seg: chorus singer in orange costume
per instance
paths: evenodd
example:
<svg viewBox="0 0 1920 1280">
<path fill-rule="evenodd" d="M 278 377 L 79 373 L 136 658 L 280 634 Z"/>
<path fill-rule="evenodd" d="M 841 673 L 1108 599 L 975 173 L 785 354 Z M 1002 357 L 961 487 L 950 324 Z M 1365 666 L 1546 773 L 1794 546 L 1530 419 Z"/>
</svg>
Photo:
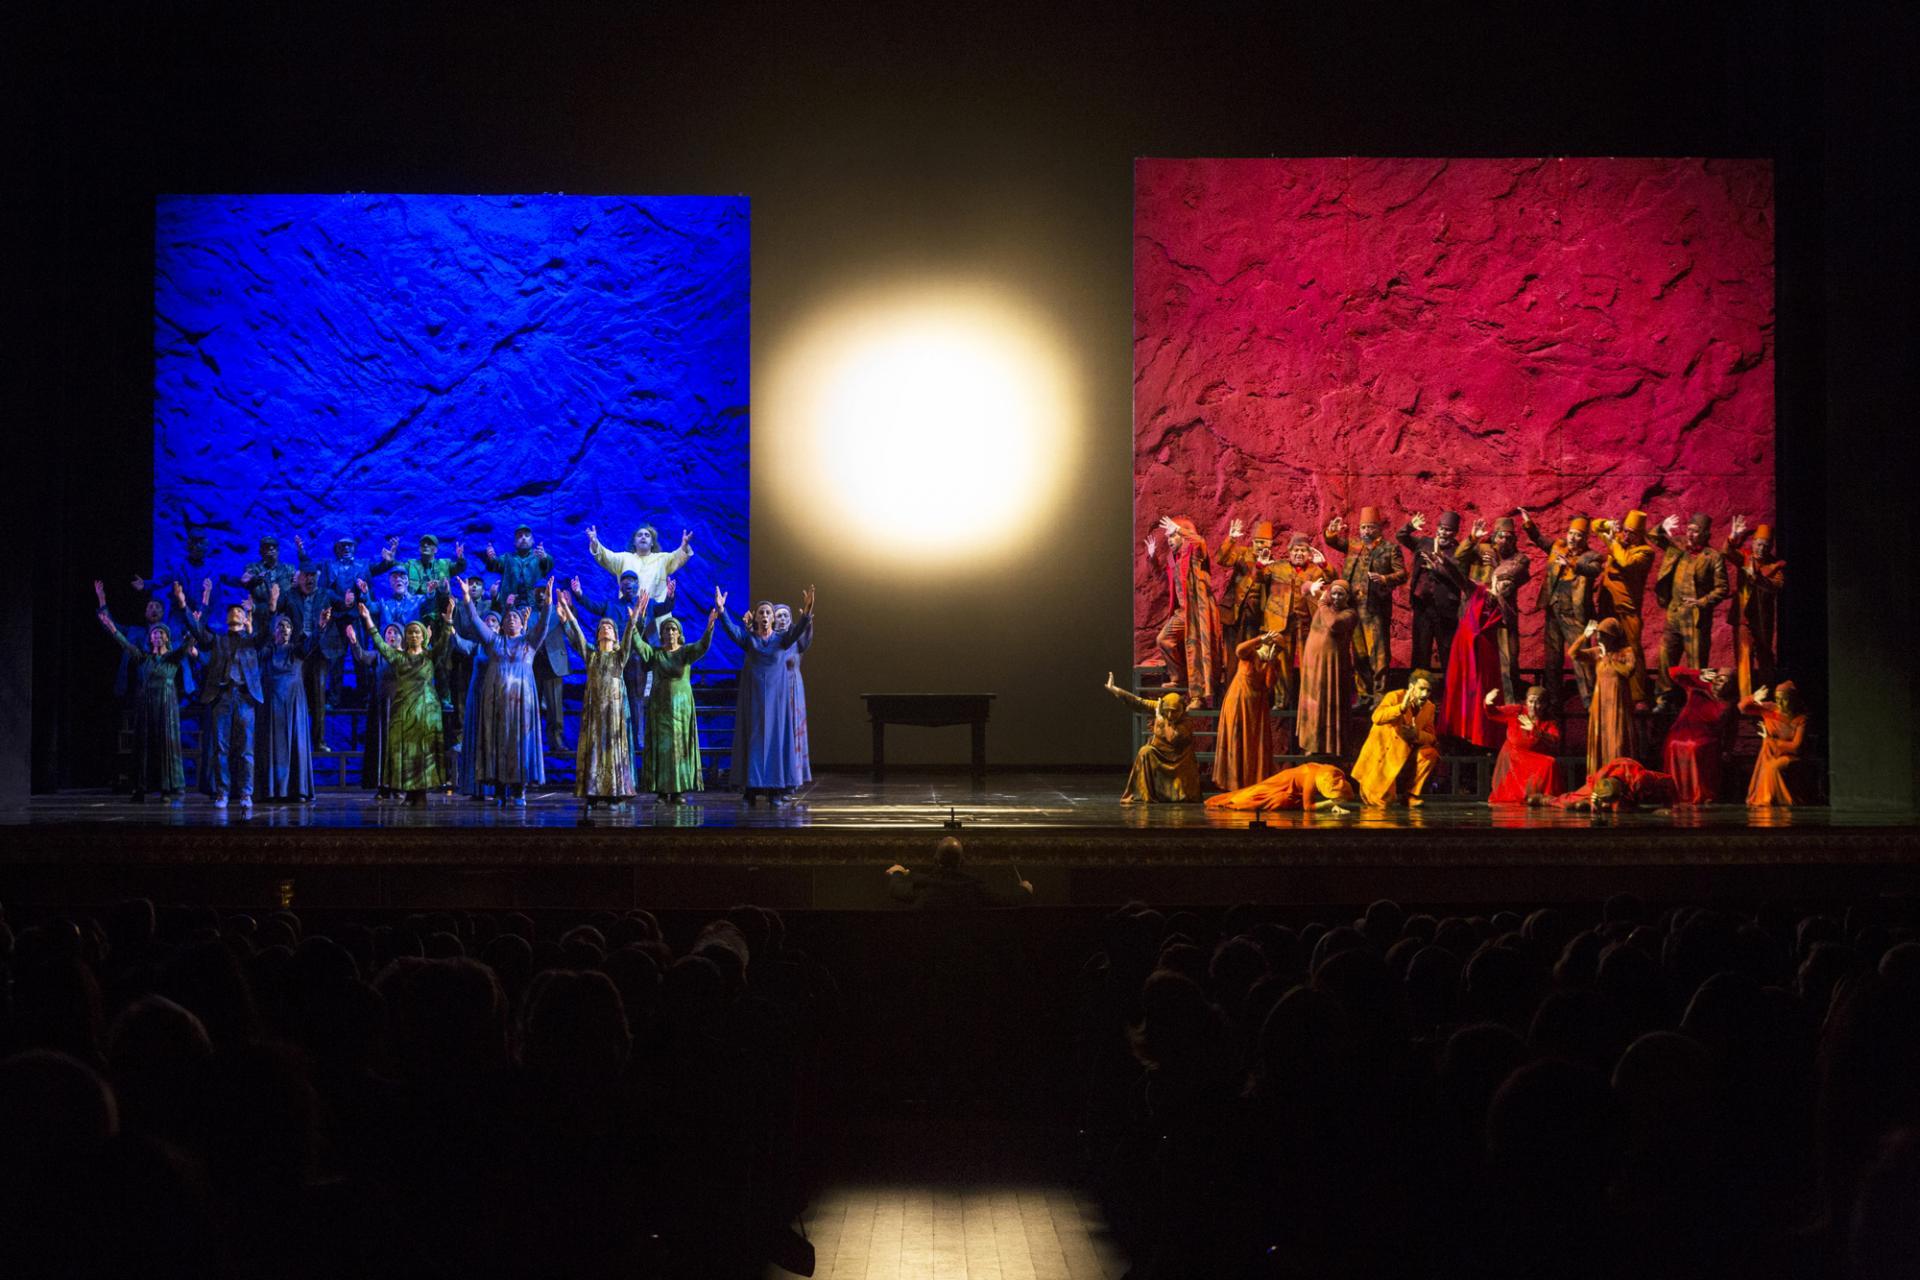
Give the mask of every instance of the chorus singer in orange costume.
<svg viewBox="0 0 1920 1280">
<path fill-rule="evenodd" d="M 1410 805 L 1424 804 L 1422 796 L 1441 757 L 1434 746 L 1436 711 L 1430 697 L 1432 680 L 1428 671 L 1414 670 L 1405 689 L 1386 693 L 1372 713 L 1372 728 L 1351 771 L 1355 783 L 1368 807 L 1383 807 L 1396 798 L 1405 798 Z"/>
<path fill-rule="evenodd" d="M 1637 652 L 1629 647 L 1622 619 L 1610 617 L 1598 622 L 1589 622 L 1581 635 L 1568 647 L 1568 658 L 1587 667 L 1594 692 L 1588 709 L 1587 772 L 1595 773 L 1612 760 L 1634 755 L 1634 728 L 1631 683 L 1635 672 Z"/>
<path fill-rule="evenodd" d="M 1192 802 L 1201 798 L 1201 782 L 1185 700 L 1179 693 L 1165 693 L 1156 702 L 1117 687 L 1109 671 L 1104 688 L 1116 698 L 1155 717 L 1148 741 L 1138 751 L 1121 800 L 1125 803 L 1146 802 Z"/>
<path fill-rule="evenodd" d="M 1192 707 L 1211 707 L 1225 686 L 1220 615 L 1212 590 L 1207 549 L 1191 519 L 1164 515 L 1157 526 L 1167 541 L 1166 570 L 1170 611 L 1155 640 L 1166 663 L 1167 683 L 1184 686 Z M 1150 533 L 1144 542 L 1149 561 L 1156 558 L 1156 537 Z"/>
<path fill-rule="evenodd" d="M 1629 510 L 1618 528 L 1606 520 L 1595 522 L 1595 529 L 1605 540 L 1605 550 L 1596 557 L 1599 571 L 1593 594 L 1593 612 L 1596 620 L 1615 619 L 1621 624 L 1625 650 L 1631 656 L 1632 668 L 1628 691 L 1630 705 L 1648 702 L 1650 691 L 1642 645 L 1642 604 L 1654 562 L 1654 549 L 1645 536 L 1649 519 L 1642 509 Z"/>
<path fill-rule="evenodd" d="M 1799 711 L 1796 701 L 1797 690 L 1792 681 L 1784 681 L 1770 692 L 1764 686 L 1739 702 L 1741 714 L 1760 718 L 1761 747 L 1755 765 L 1746 799 L 1748 806 L 1791 806 L 1798 803 L 1790 789 L 1788 773 L 1798 760 L 1806 737 L 1806 716 Z"/>
<path fill-rule="evenodd" d="M 1751 542 L 1743 547 L 1749 530 L 1745 515 L 1733 516 L 1724 553 L 1733 587 L 1732 625 L 1738 695 L 1745 697 L 1773 680 L 1778 660 L 1778 611 L 1785 578 L 1785 562 L 1777 554 L 1772 526 L 1762 523 L 1751 528 Z"/>
<path fill-rule="evenodd" d="M 1235 649 L 1236 667 L 1217 719 L 1212 772 L 1213 781 L 1221 790 L 1232 791 L 1247 786 L 1272 772 L 1271 702 L 1273 685 L 1281 670 L 1276 656 L 1277 634 L 1263 633 L 1239 644 Z"/>
<path fill-rule="evenodd" d="M 1295 731 L 1296 749 L 1304 754 L 1339 757 L 1345 754 L 1347 701 L 1355 679 L 1350 640 L 1358 619 L 1348 582 L 1339 578 L 1309 583 L 1305 590 L 1318 601 L 1301 657 Z"/>
<path fill-rule="evenodd" d="M 1297 703 L 1300 665 L 1316 608 L 1309 585 L 1329 578 L 1324 554 L 1312 546 L 1304 533 L 1293 534 L 1284 560 L 1264 566 L 1264 594 L 1262 630 L 1280 635 L 1277 651 L 1281 674 L 1275 683 L 1275 706 L 1283 708 Z"/>
<path fill-rule="evenodd" d="M 1206 804 L 1210 807 L 1240 810 L 1275 810 L 1294 809 L 1341 814 L 1350 812 L 1342 802 L 1351 802 L 1355 795 L 1353 784 L 1337 765 L 1308 762 L 1280 771 L 1251 786 L 1208 798 Z"/>
<path fill-rule="evenodd" d="M 1214 556 L 1214 565 L 1229 574 L 1221 602 L 1222 628 L 1227 681 L 1229 688 L 1237 661 L 1238 646 L 1264 629 L 1262 622 L 1266 568 L 1272 561 L 1273 523 L 1264 520 L 1256 521 L 1252 529 L 1250 544 L 1243 540 L 1248 532 L 1243 522 L 1236 517 L 1230 519 L 1229 531 Z"/>
</svg>

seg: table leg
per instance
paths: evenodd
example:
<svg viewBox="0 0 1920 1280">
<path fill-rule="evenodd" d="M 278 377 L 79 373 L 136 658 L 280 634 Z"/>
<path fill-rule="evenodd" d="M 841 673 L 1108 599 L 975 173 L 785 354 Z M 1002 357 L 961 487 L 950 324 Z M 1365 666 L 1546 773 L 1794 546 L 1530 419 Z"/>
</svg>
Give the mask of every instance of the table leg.
<svg viewBox="0 0 1920 1280">
<path fill-rule="evenodd" d="M 973 787 L 977 790 L 984 789 L 986 784 L 986 725 L 984 720 L 975 720 L 971 726 L 972 736 L 971 743 L 972 747 L 971 758 Z"/>
<path fill-rule="evenodd" d="M 872 721 L 872 780 L 876 783 L 883 783 L 885 773 L 884 750 L 885 722 L 875 717 Z"/>
</svg>

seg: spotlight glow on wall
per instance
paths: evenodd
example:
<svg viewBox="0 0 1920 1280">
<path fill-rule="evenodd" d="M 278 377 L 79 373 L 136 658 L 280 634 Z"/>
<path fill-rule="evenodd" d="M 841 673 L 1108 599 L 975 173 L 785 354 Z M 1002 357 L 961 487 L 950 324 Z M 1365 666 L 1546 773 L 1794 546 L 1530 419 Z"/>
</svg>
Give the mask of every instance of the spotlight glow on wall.
<svg viewBox="0 0 1920 1280">
<path fill-rule="evenodd" d="M 764 447 L 773 472 L 763 475 L 779 499 L 805 504 L 810 525 L 830 512 L 834 531 L 863 534 L 862 548 L 875 554 L 925 560 L 972 558 L 1012 543 L 1049 515 L 1058 495 L 1068 444 L 1079 435 L 1079 409 L 1073 383 L 1052 333 L 1004 293 L 986 288 L 907 286 L 875 293 L 832 307 L 801 327 L 801 336 L 778 363 Z"/>
</svg>

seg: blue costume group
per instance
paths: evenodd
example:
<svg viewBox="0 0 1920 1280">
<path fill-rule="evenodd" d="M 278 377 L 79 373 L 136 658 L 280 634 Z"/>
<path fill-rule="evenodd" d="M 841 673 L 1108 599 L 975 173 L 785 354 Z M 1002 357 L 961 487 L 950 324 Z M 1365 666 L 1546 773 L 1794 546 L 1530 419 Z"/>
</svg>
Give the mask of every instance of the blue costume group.
<svg viewBox="0 0 1920 1280">
<path fill-rule="evenodd" d="M 400 559 L 397 537 L 365 557 L 352 537 L 336 539 L 326 560 L 313 559 L 299 538 L 297 562 L 281 560 L 277 538 L 262 538 L 259 558 L 231 577 L 214 570 L 204 535 L 191 535 L 183 561 L 133 578 L 135 590 L 150 591 L 143 624 L 122 631 L 111 623 L 100 586 L 100 614 L 123 651 L 114 685 L 134 728 L 133 792 L 178 797 L 184 787 L 179 722 L 183 702 L 201 718 L 200 786 L 217 804 L 312 800 L 316 754 L 326 753 L 329 700 L 363 702 L 367 711 L 360 782 L 385 797 L 403 790 L 384 776 L 394 709 L 392 660 L 410 664 L 410 690 L 429 677 L 421 661 L 396 654 L 396 636 L 414 623 L 431 635 L 429 697 L 442 707 L 432 749 L 446 762 L 441 776 L 467 796 L 524 804 L 526 789 L 546 782 L 545 752 L 565 750 L 563 684 L 574 668 L 551 588 L 554 560 L 522 524 L 504 555 L 489 545 L 476 558 L 497 580 L 470 575 L 463 543 L 441 558 L 436 537 L 421 538 L 418 558 Z M 749 798 L 784 798 L 811 780 L 800 660 L 812 638 L 811 592 L 796 626 L 790 610 L 762 602 L 743 622 L 721 614 L 725 630 L 742 651 L 730 776 Z M 623 630 L 637 610 L 642 638 L 619 668 L 627 704 L 626 736 L 637 777 L 647 749 L 649 690 L 658 678 L 645 658 L 657 641 L 653 606 L 672 597 L 672 574 L 691 556 L 690 535 L 673 552 L 659 550 L 657 532 L 643 525 L 626 552 L 608 550 L 589 528 L 589 551 L 615 585 L 611 598 L 592 599 L 576 577 L 567 601 Z M 216 584 L 239 592 L 203 621 Z M 422 717 L 409 716 L 407 732 L 418 735 Z M 698 746 L 691 786 L 699 786 Z"/>
</svg>

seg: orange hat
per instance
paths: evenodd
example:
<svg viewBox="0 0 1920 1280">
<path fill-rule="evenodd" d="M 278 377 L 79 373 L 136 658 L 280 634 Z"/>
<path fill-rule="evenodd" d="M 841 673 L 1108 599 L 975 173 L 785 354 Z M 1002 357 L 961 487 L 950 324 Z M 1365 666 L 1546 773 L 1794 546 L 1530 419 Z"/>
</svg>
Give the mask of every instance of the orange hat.
<svg viewBox="0 0 1920 1280">
<path fill-rule="evenodd" d="M 1755 526 L 1752 537 L 1758 541 L 1772 541 L 1773 532 L 1770 524 L 1762 523 Z"/>
<path fill-rule="evenodd" d="M 1369 524 L 1384 524 L 1382 513 L 1378 507 L 1372 506 L 1363 506 L 1359 512 L 1358 523 L 1362 525 Z"/>
<path fill-rule="evenodd" d="M 1575 516 L 1569 522 L 1569 530 L 1584 534 L 1589 531 L 1590 523 L 1585 516 Z"/>
<path fill-rule="evenodd" d="M 1631 532 L 1644 533 L 1646 529 L 1648 519 L 1645 510 L 1633 509 L 1627 513 L 1623 522 L 1624 529 Z"/>
<path fill-rule="evenodd" d="M 1274 535 L 1274 527 L 1271 521 L 1261 521 L 1254 524 L 1252 536 L 1255 540 L 1271 541 Z"/>
</svg>

